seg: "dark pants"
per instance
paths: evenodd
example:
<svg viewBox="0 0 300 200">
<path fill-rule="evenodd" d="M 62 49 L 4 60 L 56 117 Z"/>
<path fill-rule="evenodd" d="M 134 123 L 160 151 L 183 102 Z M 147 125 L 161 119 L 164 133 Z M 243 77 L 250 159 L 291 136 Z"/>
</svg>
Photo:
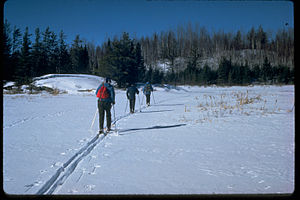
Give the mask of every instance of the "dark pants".
<svg viewBox="0 0 300 200">
<path fill-rule="evenodd" d="M 150 104 L 150 94 L 146 94 L 146 103 L 149 104 Z"/>
<path fill-rule="evenodd" d="M 111 127 L 111 102 L 107 102 L 101 101 L 98 100 L 99 119 L 99 124 L 100 130 L 103 130 L 104 120 L 104 115 L 106 112 L 106 118 L 107 128 L 110 129 Z"/>
<path fill-rule="evenodd" d="M 130 112 L 133 113 L 134 113 L 135 109 L 135 98 L 131 99 L 129 99 L 130 105 Z"/>
</svg>

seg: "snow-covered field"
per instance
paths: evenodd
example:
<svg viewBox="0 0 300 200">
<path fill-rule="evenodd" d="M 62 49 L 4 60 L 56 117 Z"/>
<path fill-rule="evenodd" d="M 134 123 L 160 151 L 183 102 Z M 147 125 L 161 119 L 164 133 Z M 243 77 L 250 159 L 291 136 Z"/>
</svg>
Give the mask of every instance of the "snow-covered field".
<svg viewBox="0 0 300 200">
<path fill-rule="evenodd" d="M 103 79 L 98 77 L 81 75 L 82 76 L 51 76 L 36 80 L 36 85 L 52 87 L 67 91 L 67 94 L 52 95 L 45 93 L 31 95 L 25 94 L 3 95 L 3 183 L 4 191 L 9 194 L 237 194 L 294 193 L 295 151 L 295 127 L 294 86 L 212 87 L 193 87 L 183 86 L 178 88 L 156 87 L 149 107 L 145 107 L 145 99 L 141 93 L 136 100 L 136 114 L 128 114 L 125 91 L 116 89 L 116 103 L 112 112 L 112 117 L 119 131 L 97 137 L 98 125 L 98 114 L 94 125 L 92 123 L 97 107 L 97 102 L 94 91 Z"/>
</svg>

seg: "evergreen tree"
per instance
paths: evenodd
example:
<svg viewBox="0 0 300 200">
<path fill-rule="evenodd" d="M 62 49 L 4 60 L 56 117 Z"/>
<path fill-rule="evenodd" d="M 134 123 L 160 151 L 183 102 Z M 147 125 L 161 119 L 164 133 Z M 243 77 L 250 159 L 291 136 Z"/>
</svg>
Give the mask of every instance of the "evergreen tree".
<svg viewBox="0 0 300 200">
<path fill-rule="evenodd" d="M 20 50 L 22 43 L 22 35 L 19 28 L 15 28 L 17 27 L 15 25 L 13 33 L 12 45 L 12 49 L 11 62 L 12 78 L 15 79 L 16 77 L 16 69 L 19 65 L 20 64 L 20 60 L 21 50 Z"/>
<path fill-rule="evenodd" d="M 32 57 L 32 58 L 34 62 L 32 64 L 32 69 L 31 73 L 33 77 L 35 76 L 39 76 L 43 75 L 43 70 L 42 72 L 43 67 L 43 63 L 42 46 L 41 40 L 40 29 L 38 28 L 36 28 L 35 33 L 35 43 L 33 44 Z"/>
<path fill-rule="evenodd" d="M 49 63 L 49 69 L 48 73 L 57 73 L 57 68 L 59 64 L 59 49 L 58 45 L 57 36 L 52 30 L 50 33 L 49 47 L 50 52 Z"/>
<path fill-rule="evenodd" d="M 7 20 L 5 20 L 5 21 L 2 32 L 3 44 L 3 65 L 2 72 L 3 80 L 12 80 L 13 76 L 13 71 L 11 59 L 11 40 L 9 36 L 10 34 L 10 26 Z"/>
<path fill-rule="evenodd" d="M 114 77 L 119 87 L 126 87 L 127 84 L 133 83 L 137 81 L 136 77 L 137 77 L 138 73 L 137 66 L 136 66 L 133 41 L 129 38 L 129 34 L 125 32 L 124 32 L 120 41 L 116 40 L 113 43 L 113 56 L 111 57 L 112 61 L 112 69 L 114 72 Z"/>
<path fill-rule="evenodd" d="M 138 74 L 137 81 L 142 82 L 144 81 L 146 68 L 145 69 L 144 60 L 142 56 L 142 52 L 140 43 L 137 43 L 136 46 L 135 51 L 134 55 L 135 53 L 135 64 L 137 68 Z"/>
<path fill-rule="evenodd" d="M 89 73 L 89 67 L 88 69 L 89 61 L 89 57 L 88 52 L 86 44 L 83 48 L 81 45 L 80 49 L 80 53 L 79 55 L 80 57 L 79 62 L 80 60 L 79 67 L 79 73 Z"/>
<path fill-rule="evenodd" d="M 249 67 L 248 62 L 246 62 L 245 66 L 243 66 L 242 82 L 242 84 L 247 84 L 251 83 L 251 71 Z"/>
<path fill-rule="evenodd" d="M 202 77 L 203 83 L 205 85 L 209 84 L 212 78 L 211 73 L 211 69 L 206 63 L 203 68 L 202 75 L 203 73 L 203 79 Z"/>
<path fill-rule="evenodd" d="M 97 70 L 97 74 L 103 77 L 110 77 L 114 79 L 117 75 L 115 70 L 113 66 L 114 66 L 114 62 L 117 60 L 114 57 L 114 53 L 112 47 L 112 45 L 110 39 L 108 39 L 107 43 L 104 44 L 104 56 L 102 56 L 102 58 L 99 63 L 99 66 Z"/>
<path fill-rule="evenodd" d="M 252 76 L 252 81 L 259 81 L 261 76 L 261 71 L 259 65 L 254 65 L 253 70 L 252 68 L 252 73 L 251 78 Z"/>
<path fill-rule="evenodd" d="M 228 83 L 228 79 L 229 73 L 232 67 L 232 65 L 231 60 L 227 60 L 227 59 L 223 57 L 220 63 L 218 70 L 218 83 L 221 84 L 226 84 Z"/>
<path fill-rule="evenodd" d="M 20 29 L 15 26 L 14 27 L 13 33 L 12 46 L 12 54 L 17 53 L 15 52 L 20 52 L 20 48 L 22 44 L 22 40 L 21 37 L 22 35 Z"/>
<path fill-rule="evenodd" d="M 47 27 L 45 31 L 42 33 L 43 37 L 42 43 L 41 60 L 41 66 L 38 72 L 39 75 L 51 73 L 50 61 L 51 55 L 51 32 L 49 27 Z"/>
<path fill-rule="evenodd" d="M 74 73 L 78 72 L 80 67 L 80 43 L 82 42 L 79 37 L 79 35 L 76 35 L 75 39 L 73 40 L 73 44 L 72 44 L 70 52 L 71 59 L 71 63 L 72 69 L 71 67 L 71 72 Z"/>
<path fill-rule="evenodd" d="M 272 80 L 273 76 L 272 71 L 272 67 L 267 57 L 266 56 L 261 70 L 263 71 L 261 73 L 263 81 L 265 81 L 265 82 L 269 80 Z"/>
<path fill-rule="evenodd" d="M 79 35 L 77 35 L 74 40 L 70 51 L 70 56 L 71 60 L 72 68 L 73 73 L 88 73 L 89 71 L 88 66 L 89 62 L 88 51 L 86 45 L 83 47 L 81 43 L 82 43 L 82 39 L 81 41 Z"/>
<path fill-rule="evenodd" d="M 58 50 L 58 63 L 56 71 L 58 73 L 69 73 L 71 70 L 71 64 L 70 55 L 68 51 L 67 46 L 64 40 L 65 38 L 64 31 L 63 33 L 62 29 L 59 35 Z"/>
<path fill-rule="evenodd" d="M 28 27 L 26 27 L 25 32 L 23 37 L 23 41 L 21 51 L 20 60 L 20 64 L 17 68 L 16 70 L 17 82 L 19 84 L 29 83 L 30 79 L 31 77 L 32 79 L 31 72 L 31 68 L 32 64 L 31 59 L 31 51 L 30 53 L 31 47 L 31 42 L 29 38 L 31 34 L 29 34 L 28 29 Z"/>
</svg>

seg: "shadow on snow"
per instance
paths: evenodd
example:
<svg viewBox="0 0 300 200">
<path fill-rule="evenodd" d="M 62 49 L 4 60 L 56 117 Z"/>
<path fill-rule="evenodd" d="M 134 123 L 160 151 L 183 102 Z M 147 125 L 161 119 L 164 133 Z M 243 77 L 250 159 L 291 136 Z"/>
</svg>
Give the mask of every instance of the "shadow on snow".
<svg viewBox="0 0 300 200">
<path fill-rule="evenodd" d="M 141 113 L 152 113 L 159 112 L 163 112 L 174 111 L 172 110 L 160 110 L 156 111 L 141 111 Z"/>
<path fill-rule="evenodd" d="M 120 134 L 121 133 L 133 131 L 148 130 L 154 129 L 158 129 L 173 128 L 187 125 L 185 124 L 178 124 L 174 125 L 160 126 L 155 126 L 143 128 L 139 128 L 125 129 L 117 131 L 119 132 L 120 135 L 127 135 L 125 134 Z"/>
<path fill-rule="evenodd" d="M 180 106 L 185 104 L 152 104 L 154 105 L 150 105 L 153 106 Z"/>
</svg>

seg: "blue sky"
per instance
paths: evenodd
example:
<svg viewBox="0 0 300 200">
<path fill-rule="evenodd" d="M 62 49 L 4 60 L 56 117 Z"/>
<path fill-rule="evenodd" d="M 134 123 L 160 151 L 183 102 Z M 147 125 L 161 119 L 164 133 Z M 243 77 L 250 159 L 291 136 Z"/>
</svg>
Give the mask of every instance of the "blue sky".
<svg viewBox="0 0 300 200">
<path fill-rule="evenodd" d="M 43 32 L 48 25 L 57 35 L 62 29 L 67 36 L 66 40 L 69 44 L 78 33 L 81 38 L 98 45 L 110 38 L 125 31 L 129 33 L 131 37 L 151 36 L 155 32 L 166 31 L 188 23 L 197 24 L 204 27 L 209 31 L 217 31 L 222 30 L 226 32 L 235 32 L 239 30 L 247 32 L 253 27 L 257 28 L 260 24 L 266 31 L 276 33 L 278 29 L 287 28 L 286 23 L 288 23 L 288 27 L 294 27 L 294 4 L 290 1 L 213 1 L 191 0 L 8 0 L 4 6 L 4 18 L 8 20 L 11 25 L 11 29 L 15 25 L 23 31 L 27 25 L 30 33 L 34 35 L 34 31 L 38 26 Z"/>
</svg>

